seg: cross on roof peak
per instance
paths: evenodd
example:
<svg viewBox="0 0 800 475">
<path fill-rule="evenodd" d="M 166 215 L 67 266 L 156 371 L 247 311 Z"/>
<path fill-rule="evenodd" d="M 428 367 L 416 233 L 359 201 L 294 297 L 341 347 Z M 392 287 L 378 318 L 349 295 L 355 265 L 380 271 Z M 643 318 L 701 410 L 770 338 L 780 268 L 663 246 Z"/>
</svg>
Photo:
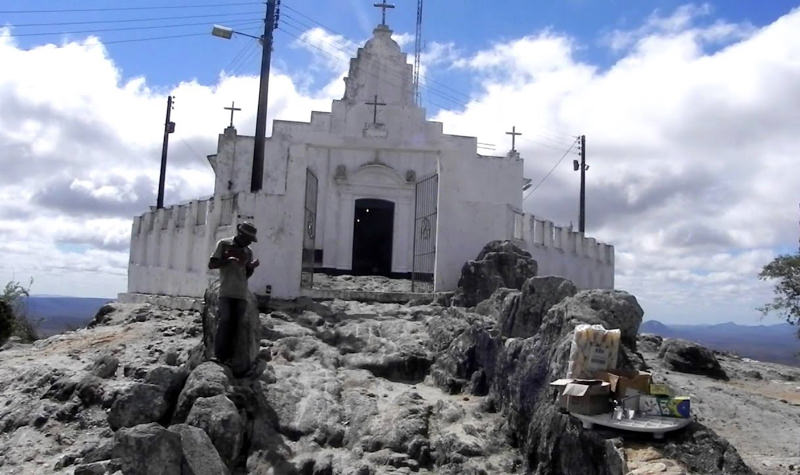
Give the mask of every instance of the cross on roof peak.
<svg viewBox="0 0 800 475">
<path fill-rule="evenodd" d="M 233 127 L 233 119 L 234 111 L 241 111 L 241 108 L 237 108 L 234 106 L 235 104 L 233 100 L 230 107 L 224 107 L 225 110 L 230 110 L 231 112 L 230 123 L 230 127 Z"/>
<path fill-rule="evenodd" d="M 514 152 L 516 151 L 515 146 L 515 139 L 517 135 L 522 135 L 522 133 L 520 133 L 516 132 L 516 128 L 514 125 L 511 132 L 504 132 L 508 135 L 512 135 L 512 144 L 511 151 Z"/>
<path fill-rule="evenodd" d="M 372 6 L 383 9 L 382 10 L 382 20 L 381 24 L 382 26 L 386 26 L 386 9 L 389 8 L 393 9 L 395 6 L 387 3 L 384 1 L 380 3 L 376 3 Z"/>
</svg>

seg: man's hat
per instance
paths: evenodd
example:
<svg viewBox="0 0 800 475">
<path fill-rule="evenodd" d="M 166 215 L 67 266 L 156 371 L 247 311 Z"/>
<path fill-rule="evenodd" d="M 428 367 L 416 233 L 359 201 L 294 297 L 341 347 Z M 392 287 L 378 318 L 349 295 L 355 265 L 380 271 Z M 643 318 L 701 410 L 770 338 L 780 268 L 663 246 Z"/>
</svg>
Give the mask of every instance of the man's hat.
<svg viewBox="0 0 800 475">
<path fill-rule="evenodd" d="M 257 231 L 256 227 L 252 224 L 248 222 L 244 222 L 237 225 L 237 231 L 238 233 L 248 237 L 254 242 L 258 242 L 256 236 Z"/>
</svg>

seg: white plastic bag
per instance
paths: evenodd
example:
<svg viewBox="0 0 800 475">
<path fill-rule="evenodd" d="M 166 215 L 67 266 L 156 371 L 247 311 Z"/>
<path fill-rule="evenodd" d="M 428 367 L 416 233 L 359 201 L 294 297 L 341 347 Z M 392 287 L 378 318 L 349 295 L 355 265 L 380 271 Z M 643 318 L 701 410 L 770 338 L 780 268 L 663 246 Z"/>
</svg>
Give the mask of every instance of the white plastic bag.
<svg viewBox="0 0 800 475">
<path fill-rule="evenodd" d="M 607 330 L 601 325 L 589 325 L 583 324 L 575 327 L 570 353 L 570 359 L 566 378 L 585 379 L 593 379 L 596 372 L 616 368 L 619 345 L 621 334 L 620 329 Z"/>
</svg>

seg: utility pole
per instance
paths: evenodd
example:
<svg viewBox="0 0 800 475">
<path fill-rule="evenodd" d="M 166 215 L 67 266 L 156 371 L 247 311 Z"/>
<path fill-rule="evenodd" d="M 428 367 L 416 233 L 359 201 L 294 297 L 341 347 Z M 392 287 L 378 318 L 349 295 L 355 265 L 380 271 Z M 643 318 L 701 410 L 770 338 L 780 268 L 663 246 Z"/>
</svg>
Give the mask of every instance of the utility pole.
<svg viewBox="0 0 800 475">
<path fill-rule="evenodd" d="M 175 128 L 175 122 L 170 121 L 171 111 L 173 107 L 173 96 L 168 96 L 163 141 L 162 147 L 161 164 L 159 182 L 159 186 L 157 198 L 157 209 L 163 208 L 167 156 L 169 134 L 174 132 Z"/>
<path fill-rule="evenodd" d="M 586 150 L 585 135 L 580 135 L 580 148 L 581 158 L 580 169 L 581 173 L 580 192 L 580 201 L 579 224 L 579 232 L 584 233 L 585 231 L 585 174 L 587 167 L 585 162 Z"/>
<path fill-rule="evenodd" d="M 267 0 L 264 34 L 262 38 L 262 55 L 260 75 L 260 81 L 256 125 L 251 185 L 251 192 L 259 191 L 262 187 L 263 179 L 265 138 L 267 117 L 267 107 L 270 65 L 273 40 L 273 32 L 275 25 L 276 0 Z"/>
</svg>

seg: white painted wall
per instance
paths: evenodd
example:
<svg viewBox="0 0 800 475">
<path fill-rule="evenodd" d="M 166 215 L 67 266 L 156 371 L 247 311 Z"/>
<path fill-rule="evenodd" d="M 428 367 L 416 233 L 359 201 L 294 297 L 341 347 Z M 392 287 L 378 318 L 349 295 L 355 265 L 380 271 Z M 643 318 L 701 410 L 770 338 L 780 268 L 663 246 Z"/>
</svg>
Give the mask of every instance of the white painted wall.
<svg viewBox="0 0 800 475">
<path fill-rule="evenodd" d="M 395 205 L 392 271 L 411 272 L 414 224 L 414 181 L 439 173 L 436 271 L 436 290 L 454 290 L 464 262 L 475 257 L 490 240 L 515 238 L 539 260 L 540 275 L 550 273 L 570 278 L 580 287 L 613 287 L 613 249 L 538 220 L 521 214 L 522 160 L 515 154 L 500 158 L 476 155 L 476 138 L 443 134 L 441 123 L 425 121 L 425 111 L 414 104 L 411 85 L 412 69 L 387 27 L 378 26 L 370 39 L 351 61 L 344 97 L 333 102 L 331 112 L 311 112 L 310 122 L 274 121 L 271 136 L 266 140 L 263 189 L 257 193 L 250 192 L 254 137 L 239 136 L 231 126 L 218 136 L 217 153 L 208 157 L 216 176 L 214 197 L 136 216 L 132 228 L 128 292 L 200 297 L 216 272 L 207 270 L 207 260 L 217 240 L 235 234 L 236 223 L 250 219 L 257 227 L 259 240 L 252 248 L 262 264 L 249 281 L 251 290 L 261 294 L 269 284 L 275 297 L 295 297 L 300 291 L 306 169 L 311 169 L 319 179 L 318 190 L 316 248 L 324 250 L 323 267 L 345 270 L 351 269 L 354 205 L 357 199 L 374 198 L 392 201 Z M 387 105 L 378 107 L 376 122 L 370 104 L 376 98 Z"/>
</svg>

